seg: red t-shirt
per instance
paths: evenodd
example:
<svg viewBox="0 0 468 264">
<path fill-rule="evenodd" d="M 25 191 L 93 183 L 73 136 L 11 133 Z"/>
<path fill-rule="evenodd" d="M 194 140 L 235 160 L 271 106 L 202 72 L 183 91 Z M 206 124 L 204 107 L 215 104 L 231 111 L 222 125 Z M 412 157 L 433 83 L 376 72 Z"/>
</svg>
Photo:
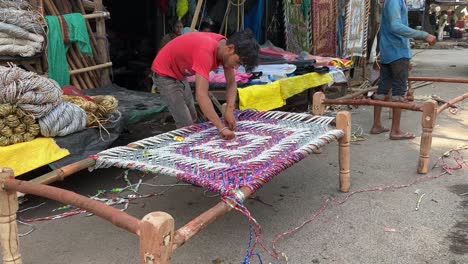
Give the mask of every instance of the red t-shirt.
<svg viewBox="0 0 468 264">
<path fill-rule="evenodd" d="M 218 34 L 206 32 L 192 32 L 177 37 L 164 46 L 157 55 L 152 64 L 152 70 L 159 75 L 171 77 L 180 80 L 197 73 L 209 80 L 209 72 L 219 67 L 221 62 L 217 58 L 217 52 L 218 42 L 226 37 Z"/>
</svg>

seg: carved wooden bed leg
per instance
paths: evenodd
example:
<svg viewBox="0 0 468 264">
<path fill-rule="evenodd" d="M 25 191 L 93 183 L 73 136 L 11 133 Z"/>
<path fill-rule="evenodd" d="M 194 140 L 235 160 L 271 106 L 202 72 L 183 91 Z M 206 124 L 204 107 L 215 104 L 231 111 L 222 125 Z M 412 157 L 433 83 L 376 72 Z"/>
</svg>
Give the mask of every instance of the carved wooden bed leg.
<svg viewBox="0 0 468 264">
<path fill-rule="evenodd" d="M 421 174 L 425 174 L 428 172 L 428 168 L 432 141 L 432 134 L 437 114 L 437 106 L 436 101 L 430 100 L 425 102 L 423 106 L 422 123 L 422 131 L 420 147 L 420 151 L 417 172 Z"/>
<path fill-rule="evenodd" d="M 174 220 L 171 215 L 164 212 L 152 212 L 144 217 L 140 223 L 140 230 L 139 234 L 140 240 L 140 264 L 169 264 L 172 252 L 174 233 Z"/>
<path fill-rule="evenodd" d="M 5 191 L 3 188 L 4 181 L 15 176 L 10 168 L 0 168 L 0 180 L 2 184 L 2 188 L 0 190 L 0 242 L 3 253 L 3 264 L 21 264 L 22 262 L 21 256 L 19 252 L 19 247 L 18 230 L 16 222 L 16 213 L 18 209 L 17 191 Z"/>
<path fill-rule="evenodd" d="M 336 127 L 344 132 L 344 136 L 339 140 L 339 166 L 340 172 L 339 171 L 340 192 L 349 192 L 350 184 L 350 151 L 351 129 L 351 114 L 347 111 L 341 111 L 337 113 L 336 122 Z"/>
<path fill-rule="evenodd" d="M 313 97 L 312 114 L 315 115 L 323 115 L 325 111 L 325 105 L 323 104 L 323 100 L 326 98 L 324 93 L 322 92 L 317 92 L 315 93 L 314 93 Z"/>
</svg>

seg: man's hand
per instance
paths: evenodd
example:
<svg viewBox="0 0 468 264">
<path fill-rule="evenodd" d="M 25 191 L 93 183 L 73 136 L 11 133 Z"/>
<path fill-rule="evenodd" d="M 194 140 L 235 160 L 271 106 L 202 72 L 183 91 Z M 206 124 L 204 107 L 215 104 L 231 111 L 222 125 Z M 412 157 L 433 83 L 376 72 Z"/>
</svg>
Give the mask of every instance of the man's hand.
<svg viewBox="0 0 468 264">
<path fill-rule="evenodd" d="M 435 45 L 435 44 L 437 40 L 437 38 L 433 35 L 429 34 L 426 38 L 425 41 L 431 46 Z"/>
<path fill-rule="evenodd" d="M 235 133 L 227 127 L 225 127 L 219 131 L 220 136 L 225 140 L 230 140 L 235 138 Z"/>
<path fill-rule="evenodd" d="M 231 109 L 227 109 L 224 115 L 225 123 L 231 131 L 235 131 L 236 121 L 233 110 Z"/>
</svg>

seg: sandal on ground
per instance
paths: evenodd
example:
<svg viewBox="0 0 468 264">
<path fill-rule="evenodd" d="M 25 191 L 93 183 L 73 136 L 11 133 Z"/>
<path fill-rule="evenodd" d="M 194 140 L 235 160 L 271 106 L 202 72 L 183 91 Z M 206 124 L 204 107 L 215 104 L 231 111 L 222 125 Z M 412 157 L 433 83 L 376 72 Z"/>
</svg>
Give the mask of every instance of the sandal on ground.
<svg viewBox="0 0 468 264">
<path fill-rule="evenodd" d="M 368 133 L 373 134 L 379 134 L 387 132 L 391 131 L 390 130 L 389 128 L 381 127 L 380 129 L 376 131 L 372 131 L 372 128 L 371 131 Z"/>
<path fill-rule="evenodd" d="M 415 135 L 411 133 L 407 132 L 403 134 L 403 135 L 395 137 L 396 136 L 390 136 L 389 138 L 392 140 L 403 140 L 414 139 L 415 137 Z"/>
</svg>

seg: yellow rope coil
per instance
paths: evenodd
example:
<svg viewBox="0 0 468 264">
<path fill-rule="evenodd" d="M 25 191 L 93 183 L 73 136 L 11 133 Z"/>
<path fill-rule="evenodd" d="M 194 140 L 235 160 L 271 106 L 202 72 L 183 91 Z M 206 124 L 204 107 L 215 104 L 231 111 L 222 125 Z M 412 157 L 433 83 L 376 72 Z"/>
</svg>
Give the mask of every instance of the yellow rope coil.
<svg viewBox="0 0 468 264">
<path fill-rule="evenodd" d="M 106 123 L 110 115 L 116 111 L 118 106 L 118 101 L 115 97 L 111 96 L 104 95 L 98 96 L 90 96 L 94 101 L 89 101 L 80 96 L 76 96 L 64 95 L 63 98 L 67 101 L 77 105 L 85 111 L 87 115 L 87 122 L 86 126 L 89 127 L 94 126 L 98 126 Z"/>
<path fill-rule="evenodd" d="M 7 146 L 13 144 L 29 141 L 33 140 L 38 134 L 39 136 L 40 128 L 36 121 L 34 117 L 30 115 L 26 115 L 22 110 L 14 106 L 7 104 L 0 104 L 0 146 Z"/>
</svg>

